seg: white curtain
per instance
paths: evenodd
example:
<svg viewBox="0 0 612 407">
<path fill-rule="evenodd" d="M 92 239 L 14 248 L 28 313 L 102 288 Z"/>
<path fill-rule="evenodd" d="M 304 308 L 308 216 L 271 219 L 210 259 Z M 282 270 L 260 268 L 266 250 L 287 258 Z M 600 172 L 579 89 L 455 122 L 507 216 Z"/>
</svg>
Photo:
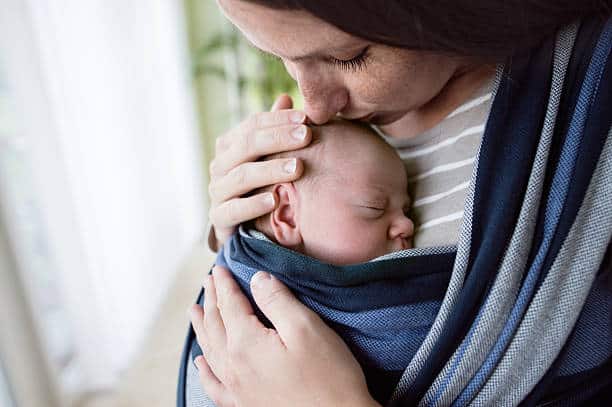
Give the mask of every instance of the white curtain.
<svg viewBox="0 0 612 407">
<path fill-rule="evenodd" d="M 0 405 L 7 407 L 14 407 L 14 403 L 12 398 L 10 389 L 4 372 L 0 364 Z"/>
<path fill-rule="evenodd" d="M 42 342 L 60 373 L 60 386 L 75 392 L 112 386 L 136 352 L 178 267 L 203 231 L 206 212 L 203 173 L 194 113 L 182 2 L 171 0 L 0 0 L 0 86 L 0 98 L 4 96 L 4 123 L 0 114 L 0 183 L 5 217 L 27 294 L 32 305 Z"/>
</svg>

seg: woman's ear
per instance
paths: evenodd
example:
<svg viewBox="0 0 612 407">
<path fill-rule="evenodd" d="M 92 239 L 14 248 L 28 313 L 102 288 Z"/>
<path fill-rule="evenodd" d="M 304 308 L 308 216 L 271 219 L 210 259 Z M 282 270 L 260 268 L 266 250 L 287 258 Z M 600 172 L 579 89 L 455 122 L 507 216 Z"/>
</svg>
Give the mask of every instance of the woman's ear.
<svg viewBox="0 0 612 407">
<path fill-rule="evenodd" d="M 293 183 L 282 183 L 274 186 L 273 192 L 276 196 L 277 202 L 277 206 L 271 214 L 270 224 L 275 240 L 281 245 L 288 248 L 297 249 L 302 245 L 302 238 L 298 221 L 298 216 L 299 204 L 297 191 Z"/>
</svg>

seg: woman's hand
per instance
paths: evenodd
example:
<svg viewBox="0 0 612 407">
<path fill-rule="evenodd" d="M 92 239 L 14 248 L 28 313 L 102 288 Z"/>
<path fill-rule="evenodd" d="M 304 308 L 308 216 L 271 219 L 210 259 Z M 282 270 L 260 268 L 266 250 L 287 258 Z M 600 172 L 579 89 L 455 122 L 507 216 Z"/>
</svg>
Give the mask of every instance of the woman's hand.
<svg viewBox="0 0 612 407">
<path fill-rule="evenodd" d="M 192 309 L 191 320 L 204 356 L 197 357 L 196 362 L 202 384 L 208 396 L 220 407 L 239 406 L 378 406 L 369 394 L 361 368 L 341 338 L 333 331 L 312 311 L 299 302 L 281 282 L 267 273 L 259 272 L 252 278 L 251 287 L 256 303 L 277 329 L 268 329 L 259 321 L 250 304 L 228 271 L 216 266 L 212 276 L 208 276 L 205 285 L 205 298 L 204 309 L 196 305 Z"/>
<path fill-rule="evenodd" d="M 298 159 L 280 159 L 261 162 L 255 162 L 258 158 L 270 154 L 302 148 L 310 142 L 310 131 L 305 124 L 306 116 L 303 112 L 291 109 L 292 101 L 286 94 L 277 99 L 271 112 L 256 113 L 216 140 L 216 158 L 211 162 L 209 191 L 211 202 L 210 219 L 214 227 L 214 238 L 208 240 L 215 251 L 233 232 L 238 224 L 262 216 L 274 209 L 275 201 L 272 193 L 263 193 L 248 197 L 241 196 L 254 189 L 277 183 L 293 181 L 301 176 L 303 165 Z"/>
</svg>

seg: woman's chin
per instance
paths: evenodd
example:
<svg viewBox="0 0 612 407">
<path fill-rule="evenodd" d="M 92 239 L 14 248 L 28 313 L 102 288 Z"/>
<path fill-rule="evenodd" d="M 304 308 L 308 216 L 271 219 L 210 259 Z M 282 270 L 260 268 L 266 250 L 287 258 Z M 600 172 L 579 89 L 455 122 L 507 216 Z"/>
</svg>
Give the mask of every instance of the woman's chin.
<svg viewBox="0 0 612 407">
<path fill-rule="evenodd" d="M 370 119 L 369 123 L 379 126 L 391 126 L 397 122 L 401 119 L 406 116 L 407 112 L 380 112 L 382 113 L 377 113 L 373 115 Z"/>
</svg>

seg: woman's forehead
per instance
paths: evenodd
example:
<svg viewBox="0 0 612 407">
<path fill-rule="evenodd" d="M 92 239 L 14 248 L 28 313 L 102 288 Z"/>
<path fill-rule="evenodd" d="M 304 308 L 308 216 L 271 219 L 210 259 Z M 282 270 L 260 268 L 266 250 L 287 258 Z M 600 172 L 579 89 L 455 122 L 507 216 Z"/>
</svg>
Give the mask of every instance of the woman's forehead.
<svg viewBox="0 0 612 407">
<path fill-rule="evenodd" d="M 321 20 L 302 10 L 276 10 L 246 1 L 240 0 L 218 0 L 218 4 L 226 16 L 244 35 L 254 46 L 264 51 L 278 56 L 286 60 L 297 61 L 319 57 L 323 57 L 344 52 L 352 52 L 363 44 L 364 40 L 344 32 L 330 24 Z"/>
</svg>

